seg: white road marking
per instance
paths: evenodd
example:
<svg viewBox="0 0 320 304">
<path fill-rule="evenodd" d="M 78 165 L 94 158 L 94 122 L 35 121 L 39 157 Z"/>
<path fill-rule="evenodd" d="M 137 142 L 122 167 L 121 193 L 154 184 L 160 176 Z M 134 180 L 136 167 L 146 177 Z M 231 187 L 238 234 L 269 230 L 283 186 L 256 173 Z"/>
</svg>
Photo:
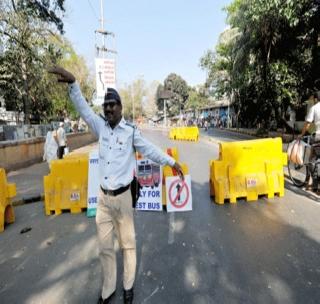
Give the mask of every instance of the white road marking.
<svg viewBox="0 0 320 304">
<path fill-rule="evenodd" d="M 174 219 L 174 214 L 175 214 L 173 211 L 171 214 L 170 212 L 169 221 L 169 228 L 168 243 L 169 245 L 173 244 L 174 240 L 174 228 L 175 230 L 174 224 L 175 226 Z"/>
</svg>

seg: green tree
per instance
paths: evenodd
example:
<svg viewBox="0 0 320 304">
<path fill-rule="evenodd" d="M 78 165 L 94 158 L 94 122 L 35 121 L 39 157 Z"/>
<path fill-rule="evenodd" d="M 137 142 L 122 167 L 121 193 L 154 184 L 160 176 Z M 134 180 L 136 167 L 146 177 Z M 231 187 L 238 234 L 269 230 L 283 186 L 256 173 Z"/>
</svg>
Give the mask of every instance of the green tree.
<svg viewBox="0 0 320 304">
<path fill-rule="evenodd" d="M 295 1 L 261 0 L 235 0 L 226 8 L 230 30 L 235 32 L 230 43 L 224 43 L 220 40 L 215 51 L 209 51 L 201 60 L 201 66 L 208 71 L 208 85 L 212 87 L 215 94 L 228 96 L 232 97 L 235 109 L 239 116 L 239 120 L 245 125 L 256 125 L 261 122 L 264 128 L 270 129 L 281 123 L 284 109 L 287 103 L 299 105 L 305 92 L 309 89 L 314 89 L 320 77 L 319 53 L 319 18 L 320 10 L 319 1 L 311 1 L 307 0 Z"/>
<path fill-rule="evenodd" d="M 208 97 L 206 94 L 206 92 L 205 88 L 200 86 L 199 88 L 193 87 L 189 88 L 189 95 L 185 105 L 185 109 L 190 109 L 195 110 L 201 107 L 207 106 L 209 102 Z"/>
<path fill-rule="evenodd" d="M 71 44 L 67 39 L 57 36 L 56 35 L 54 44 L 60 51 L 60 57 L 56 64 L 64 67 L 75 75 L 80 86 L 83 95 L 89 103 L 91 101 L 94 91 L 94 81 L 93 77 L 90 73 L 84 58 L 76 53 Z M 69 115 L 73 120 L 79 117 L 78 113 L 71 102 L 67 91 L 64 86 L 56 83 L 55 76 L 46 75 L 49 77 L 50 85 L 48 91 L 50 99 L 50 107 L 49 118 L 55 118 L 53 117 L 61 118 Z"/>
<path fill-rule="evenodd" d="M 119 90 L 120 95 L 122 100 L 123 110 L 123 114 L 125 118 L 132 121 L 136 119 L 144 114 L 143 107 L 143 100 L 146 93 L 146 86 L 145 82 L 143 78 L 139 78 L 134 80 L 132 84 L 125 84 L 124 87 Z"/>
<path fill-rule="evenodd" d="M 159 82 L 158 81 L 154 81 L 147 87 L 146 91 L 146 95 L 144 100 L 143 101 L 143 105 L 144 113 L 146 117 L 151 118 L 156 115 L 157 111 L 156 95 L 158 86 L 159 86 Z"/>
<path fill-rule="evenodd" d="M 169 115 L 176 115 L 180 113 L 184 108 L 189 95 L 189 88 L 186 81 L 180 76 L 174 73 L 170 73 L 165 80 L 163 86 L 159 85 L 157 92 L 157 105 L 159 110 L 163 110 L 163 100 L 166 99 L 166 104 L 167 110 Z M 165 99 L 164 97 L 165 94 Z"/>
<path fill-rule="evenodd" d="M 0 55 L 0 88 L 3 96 L 9 109 L 25 112 L 25 122 L 29 122 L 31 118 L 39 121 L 41 115 L 48 107 L 49 96 L 46 90 L 47 86 L 46 74 L 45 69 L 49 59 L 57 58 L 59 54 L 55 48 L 51 45 L 49 38 L 55 29 L 62 33 L 63 29 L 63 24 L 61 20 L 58 16 L 64 12 L 64 0 L 48 1 L 26 1 L 3 0 L 0 5 L 0 35 L 2 47 L 2 51 Z"/>
</svg>

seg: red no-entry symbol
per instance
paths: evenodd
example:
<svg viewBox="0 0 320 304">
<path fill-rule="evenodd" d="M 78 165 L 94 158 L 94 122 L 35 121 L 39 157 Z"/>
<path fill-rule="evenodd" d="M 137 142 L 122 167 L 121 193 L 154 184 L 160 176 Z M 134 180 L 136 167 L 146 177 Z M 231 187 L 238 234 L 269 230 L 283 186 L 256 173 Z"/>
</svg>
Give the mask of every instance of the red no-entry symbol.
<svg viewBox="0 0 320 304">
<path fill-rule="evenodd" d="M 181 181 L 180 179 L 177 179 L 170 185 L 169 190 L 169 199 L 172 205 L 176 208 L 183 208 L 187 203 L 189 199 L 189 190 L 188 186 L 185 181 Z M 184 198 L 181 200 L 182 196 Z"/>
</svg>

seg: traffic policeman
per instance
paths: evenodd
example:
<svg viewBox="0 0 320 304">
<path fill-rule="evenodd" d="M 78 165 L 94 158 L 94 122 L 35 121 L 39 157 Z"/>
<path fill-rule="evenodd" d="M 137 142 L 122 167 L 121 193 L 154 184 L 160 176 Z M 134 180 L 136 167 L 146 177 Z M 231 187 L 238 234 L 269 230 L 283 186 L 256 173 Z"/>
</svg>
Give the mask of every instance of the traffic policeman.
<svg viewBox="0 0 320 304">
<path fill-rule="evenodd" d="M 104 117 L 97 115 L 88 105 L 81 91 L 74 75 L 60 67 L 54 67 L 48 71 L 58 76 L 58 82 L 69 83 L 69 94 L 72 101 L 80 115 L 90 127 L 99 140 L 99 162 L 100 190 L 97 209 L 96 221 L 100 260 L 102 264 L 104 278 L 102 292 L 98 303 L 108 303 L 116 291 L 116 258 L 113 235 L 116 232 L 120 246 L 123 252 L 123 262 L 124 266 L 123 279 L 123 287 L 124 303 L 133 303 L 133 290 L 136 268 L 136 244 L 131 193 L 129 188 L 133 179 L 133 175 L 136 165 L 135 150 L 153 161 L 162 165 L 168 165 L 176 169 L 181 178 L 184 178 L 181 166 L 173 159 L 144 138 L 136 127 L 126 121 L 122 116 L 122 106 L 121 99 L 116 90 L 110 89 L 106 92 L 103 105 Z"/>
</svg>

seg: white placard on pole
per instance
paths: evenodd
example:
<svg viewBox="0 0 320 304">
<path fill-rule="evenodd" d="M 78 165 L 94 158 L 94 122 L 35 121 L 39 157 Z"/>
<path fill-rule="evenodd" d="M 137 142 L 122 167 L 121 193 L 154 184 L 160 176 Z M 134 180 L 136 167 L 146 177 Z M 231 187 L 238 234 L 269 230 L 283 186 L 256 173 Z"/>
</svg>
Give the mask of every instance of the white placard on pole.
<svg viewBox="0 0 320 304">
<path fill-rule="evenodd" d="M 94 100 L 95 105 L 96 104 L 102 104 L 104 97 L 107 88 L 116 88 L 116 70 L 115 59 L 109 58 L 95 58 L 96 74 L 96 100 Z"/>
</svg>

